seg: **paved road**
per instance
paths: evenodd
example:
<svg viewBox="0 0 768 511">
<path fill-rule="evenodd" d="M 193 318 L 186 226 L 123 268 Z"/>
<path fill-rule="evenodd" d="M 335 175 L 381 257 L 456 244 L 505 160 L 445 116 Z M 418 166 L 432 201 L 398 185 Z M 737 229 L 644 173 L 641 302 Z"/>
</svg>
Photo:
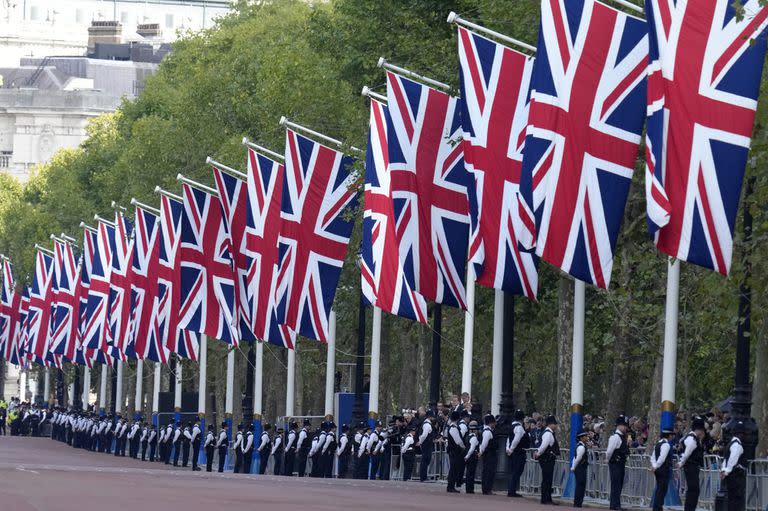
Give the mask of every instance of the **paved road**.
<svg viewBox="0 0 768 511">
<path fill-rule="evenodd" d="M 176 469 L 157 463 L 144 462 L 74 449 L 46 438 L 0 437 L 0 511 L 99 511 L 110 510 L 223 511 L 232 509 L 321 511 L 326 510 L 369 510 L 478 511 L 504 508 L 522 511 L 539 511 L 546 508 L 531 499 L 510 499 L 501 495 L 488 496 L 446 494 L 444 485 L 374 481 L 333 480 L 193 472 L 189 469 Z"/>
</svg>

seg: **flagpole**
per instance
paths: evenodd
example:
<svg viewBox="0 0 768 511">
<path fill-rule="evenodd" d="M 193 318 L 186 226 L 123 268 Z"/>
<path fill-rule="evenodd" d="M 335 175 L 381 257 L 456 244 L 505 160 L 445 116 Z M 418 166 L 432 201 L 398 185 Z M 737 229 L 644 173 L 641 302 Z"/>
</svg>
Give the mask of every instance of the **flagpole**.
<svg viewBox="0 0 768 511">
<path fill-rule="evenodd" d="M 117 376 L 115 386 L 116 384 L 115 399 L 115 413 L 122 416 L 123 402 L 122 386 L 123 378 L 123 363 L 120 359 L 116 361 L 117 367 Z"/>
<path fill-rule="evenodd" d="M 227 427 L 228 437 L 231 442 L 232 436 L 233 408 L 234 377 L 235 361 L 235 356 L 234 349 L 230 348 L 227 357 L 226 389 L 225 396 L 225 420 Z M 229 467 L 229 459 L 227 454 L 227 458 L 225 461 L 225 467 Z"/>
<path fill-rule="evenodd" d="M 470 262 L 467 269 L 466 301 L 467 305 L 467 310 L 465 311 L 464 338 L 462 373 L 461 393 L 465 392 L 471 395 L 472 387 L 473 353 L 474 319 L 475 291 L 475 278 L 473 266 Z"/>
<path fill-rule="evenodd" d="M 282 116 L 279 122 L 280 125 L 293 129 L 297 131 L 302 131 L 306 134 L 308 134 L 318 138 L 326 142 L 336 146 L 340 149 L 344 149 L 345 145 L 342 141 L 325 135 L 316 131 L 288 120 L 286 116 Z M 363 153 L 362 150 L 353 146 L 349 146 L 350 149 L 358 153 Z"/>
<path fill-rule="evenodd" d="M 19 399 L 22 402 L 26 401 L 27 374 L 27 370 L 22 370 L 20 374 Z"/>
<path fill-rule="evenodd" d="M 491 413 L 495 416 L 500 415 L 500 406 L 502 387 L 503 344 L 504 308 L 504 290 L 495 289 L 494 295 L 493 343 L 492 352 L 491 402 Z"/>
<path fill-rule="evenodd" d="M 203 334 L 200 336 L 199 355 L 198 359 L 199 367 L 198 396 L 198 418 L 200 422 L 200 428 L 202 436 L 206 434 L 205 418 L 206 410 L 207 388 L 207 335 Z M 205 449 L 199 449 L 198 464 L 204 465 L 206 462 Z"/>
<path fill-rule="evenodd" d="M 420 74 L 390 63 L 383 57 L 380 57 L 378 61 L 377 66 L 404 76 L 418 80 L 430 85 L 446 90 L 450 90 L 450 85 L 424 76 Z"/>
<path fill-rule="evenodd" d="M 89 399 L 91 380 L 91 372 L 89 367 L 85 365 L 84 370 L 83 380 L 82 401 L 82 410 L 87 411 L 89 404 Z"/>
<path fill-rule="evenodd" d="M 434 413 L 436 413 L 436 407 L 440 397 L 440 381 L 441 359 L 441 345 L 442 337 L 441 333 L 442 317 L 441 304 L 436 302 L 433 306 L 432 345 L 430 377 L 429 406 Z"/>
<path fill-rule="evenodd" d="M 108 368 L 107 364 L 102 364 L 101 370 L 100 383 L 100 388 L 98 400 L 99 406 L 99 413 L 102 417 L 106 415 L 106 406 L 107 384 Z"/>
<path fill-rule="evenodd" d="M 369 420 L 372 422 L 378 420 L 380 375 L 381 334 L 382 311 L 379 307 L 373 306 L 372 319 L 371 358 L 370 376 L 369 383 Z"/>
<path fill-rule="evenodd" d="M 138 420 L 142 417 L 143 393 L 143 360 L 139 359 L 138 358 L 136 368 L 136 374 L 135 397 L 135 406 L 134 419 Z"/>
<path fill-rule="evenodd" d="M 491 36 L 500 40 L 519 47 L 531 52 L 536 53 L 536 47 L 527 43 L 492 30 L 461 18 L 458 14 L 453 11 L 449 13 L 447 20 L 448 23 L 455 23 L 483 34 Z"/>
<path fill-rule="evenodd" d="M 212 158 L 209 155 L 206 159 L 206 163 L 215 167 L 243 180 L 247 180 L 247 174 L 217 161 Z"/>
<path fill-rule="evenodd" d="M 332 420 L 334 413 L 334 393 L 335 371 L 336 329 L 336 313 L 332 308 L 329 319 L 329 335 L 327 341 L 326 379 L 325 384 L 325 407 L 324 414 L 327 420 Z"/>
<path fill-rule="evenodd" d="M 570 439 L 570 454 L 572 459 L 575 453 L 575 448 L 577 441 L 577 435 L 583 424 L 583 390 L 584 368 L 584 343 L 585 321 L 585 281 L 574 279 L 574 303 L 572 359 L 571 405 L 570 424 L 571 428 Z"/>
<path fill-rule="evenodd" d="M 44 398 L 46 408 L 50 407 L 50 372 L 48 367 L 46 367 L 44 373 Z"/>
<path fill-rule="evenodd" d="M 287 371 L 286 394 L 286 398 L 285 415 L 287 420 L 294 416 L 295 392 L 295 352 L 299 343 L 296 343 L 293 350 L 288 349 Z"/>
<path fill-rule="evenodd" d="M 262 428 L 262 404 L 263 364 L 263 360 L 264 342 L 256 341 L 256 351 L 254 373 L 253 407 L 254 413 L 254 418 L 253 422 L 254 430 L 254 439 L 257 440 L 261 438 Z M 261 460 L 258 450 L 254 450 L 254 459 L 258 461 L 252 464 L 252 473 L 258 473 L 256 468 L 260 466 Z"/>
<path fill-rule="evenodd" d="M 161 377 L 161 364 L 155 361 L 154 366 L 153 391 L 152 410 L 152 424 L 156 429 L 159 425 L 159 419 L 158 415 L 159 411 L 159 400 Z"/>
<path fill-rule="evenodd" d="M 243 137 L 242 144 L 253 149 L 258 152 L 264 153 L 264 155 L 268 156 L 273 157 L 282 161 L 285 159 L 284 156 L 267 148 L 255 143 L 251 141 L 246 137 Z"/>
<path fill-rule="evenodd" d="M 680 270 L 680 262 L 670 257 L 668 257 L 667 292 L 665 310 L 664 345 L 662 383 L 661 396 L 662 400 L 661 407 L 661 428 L 673 428 L 675 420 L 675 395 L 677 352 L 678 318 Z"/>
<path fill-rule="evenodd" d="M 174 422 L 178 423 L 181 419 L 182 391 L 182 366 L 181 361 L 182 360 L 178 359 L 175 368 L 175 378 L 174 401 Z"/>
</svg>

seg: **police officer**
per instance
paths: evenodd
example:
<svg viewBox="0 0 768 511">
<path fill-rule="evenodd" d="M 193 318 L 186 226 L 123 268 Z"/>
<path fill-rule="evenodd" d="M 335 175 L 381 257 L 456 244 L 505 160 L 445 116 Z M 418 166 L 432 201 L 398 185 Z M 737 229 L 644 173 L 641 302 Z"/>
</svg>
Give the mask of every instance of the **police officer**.
<svg viewBox="0 0 768 511">
<path fill-rule="evenodd" d="M 182 433 L 181 441 L 182 451 L 182 467 L 186 468 L 188 466 L 189 460 L 190 451 L 192 439 L 191 427 L 191 423 L 187 422 L 187 423 Z"/>
<path fill-rule="evenodd" d="M 129 433 L 130 437 L 130 443 L 129 454 L 131 458 L 137 459 L 138 457 L 139 447 L 141 442 L 140 439 L 140 425 L 138 420 L 135 420 L 133 424 Z"/>
<path fill-rule="evenodd" d="M 347 478 L 348 476 L 350 454 L 352 450 L 352 443 L 349 437 L 349 425 L 343 424 L 341 429 L 342 431 L 338 443 L 336 454 L 338 458 L 338 471 L 337 478 Z"/>
<path fill-rule="evenodd" d="M 371 461 L 370 464 L 370 479 L 375 480 L 379 470 L 381 458 L 379 454 L 379 446 L 382 441 L 382 425 L 380 421 L 376 421 L 374 429 L 369 435 L 367 452 Z"/>
<path fill-rule="evenodd" d="M 460 412 L 455 410 L 450 413 L 448 425 L 446 429 L 447 445 L 447 451 L 449 458 L 449 471 L 447 481 L 447 492 L 452 493 L 460 493 L 455 487 L 461 479 L 463 472 L 463 463 L 466 446 L 463 440 L 458 424 L 460 420 Z"/>
<path fill-rule="evenodd" d="M 487 495 L 492 494 L 493 484 L 495 477 L 497 462 L 497 441 L 494 432 L 496 424 L 496 420 L 493 415 L 489 414 L 484 417 L 484 427 L 481 436 L 479 451 L 479 455 L 482 460 L 482 494 Z"/>
<path fill-rule="evenodd" d="M 173 459 L 173 465 L 175 468 L 178 464 L 182 449 L 181 442 L 182 444 L 182 430 L 180 421 L 176 421 L 176 426 L 173 432 L 173 439 L 172 441 L 174 450 Z"/>
<path fill-rule="evenodd" d="M 148 445 L 150 450 L 149 455 L 149 461 L 152 462 L 156 461 L 155 454 L 156 456 L 156 450 L 158 441 L 157 432 L 155 427 L 151 427 L 149 431 Z"/>
<path fill-rule="evenodd" d="M 620 415 L 616 420 L 616 430 L 609 439 L 606 452 L 606 457 L 608 461 L 611 486 L 610 495 L 610 510 L 621 510 L 621 496 L 623 485 L 625 471 L 625 467 L 629 451 L 626 432 L 627 432 L 628 424 L 624 416 Z"/>
<path fill-rule="evenodd" d="M 326 439 L 328 422 L 324 421 L 321 424 L 320 428 L 316 433 L 312 440 L 309 456 L 312 462 L 312 466 L 310 474 L 311 477 L 322 477 L 321 460 L 321 451 Z"/>
<path fill-rule="evenodd" d="M 227 430 L 227 422 L 225 421 L 221 423 L 221 429 L 218 436 L 216 443 L 216 447 L 218 451 L 219 458 L 218 463 L 218 472 L 223 472 L 225 467 L 227 451 L 229 442 Z"/>
<path fill-rule="evenodd" d="M 422 424 L 418 439 L 417 446 L 420 447 L 422 456 L 421 461 L 419 478 L 421 482 L 425 482 L 427 480 L 429 465 L 430 465 L 434 446 L 434 424 L 435 420 L 434 413 L 431 409 L 427 414 L 426 418 Z"/>
<path fill-rule="evenodd" d="M 352 453 L 351 457 L 352 463 L 352 478 L 358 479 L 358 453 L 363 439 L 365 424 L 362 422 L 358 422 L 355 427 L 355 433 L 352 437 Z"/>
<path fill-rule="evenodd" d="M 148 446 L 149 438 L 149 428 L 147 427 L 146 422 L 142 422 L 142 426 L 140 439 L 141 449 L 141 460 L 146 462 L 146 454 Z"/>
<path fill-rule="evenodd" d="M 524 425 L 525 413 L 519 409 L 514 412 L 511 428 L 512 434 L 508 437 L 505 450 L 509 460 L 508 464 L 510 476 L 508 487 L 508 497 L 522 497 L 519 493 L 520 479 L 524 470 L 526 459 L 526 450 L 530 445 L 530 436 L 528 435 Z"/>
<path fill-rule="evenodd" d="M 747 432 L 746 425 L 743 421 L 737 421 L 734 426 L 732 431 L 733 437 L 726 448 L 724 459 L 725 461 L 721 470 L 720 477 L 725 482 L 728 494 L 728 511 L 744 511 L 745 507 L 747 458 L 742 443 L 743 439 Z"/>
<path fill-rule="evenodd" d="M 238 425 L 237 430 L 235 441 L 232 447 L 235 455 L 234 473 L 240 473 L 242 469 L 242 450 L 241 450 L 243 439 L 243 425 L 242 423 Z"/>
<path fill-rule="evenodd" d="M 355 478 L 358 479 L 368 479 L 369 461 L 368 447 L 371 435 L 371 428 L 368 426 L 363 426 L 362 433 L 356 457 Z"/>
<path fill-rule="evenodd" d="M 289 476 L 293 476 L 297 444 L 297 434 L 298 424 L 293 421 L 289 423 L 289 430 L 286 439 L 285 447 L 284 464 L 285 470 L 283 475 Z"/>
<path fill-rule="evenodd" d="M 474 494 L 474 488 L 476 476 L 476 472 L 478 461 L 478 453 L 479 441 L 477 433 L 478 431 L 478 422 L 471 420 L 468 425 L 467 448 L 464 458 L 466 489 L 466 494 Z"/>
<path fill-rule="evenodd" d="M 671 448 L 669 440 L 674 434 L 673 429 L 661 429 L 660 440 L 655 444 L 651 459 L 651 470 L 654 474 L 656 481 L 656 487 L 653 502 L 653 511 L 662 511 L 670 480 L 672 463 L 670 454 Z"/>
<path fill-rule="evenodd" d="M 555 464 L 559 454 L 559 445 L 555 433 L 558 423 L 556 419 L 553 415 L 548 415 L 545 421 L 546 427 L 542 435 L 540 444 L 538 449 L 534 454 L 534 458 L 538 460 L 541 470 L 542 475 L 541 488 L 541 497 L 540 502 L 543 504 L 554 504 L 552 500 L 552 484 Z"/>
<path fill-rule="evenodd" d="M 382 441 L 379 446 L 380 464 L 380 480 L 390 480 L 390 473 L 392 453 L 392 446 L 396 441 L 399 446 L 399 441 L 394 420 L 390 420 L 387 429 L 383 431 L 382 437 Z"/>
<path fill-rule="evenodd" d="M 408 428 L 401 447 L 401 454 L 403 465 L 403 470 L 402 481 L 409 481 L 412 476 L 415 459 L 415 454 L 416 434 L 417 430 L 415 425 L 408 426 Z"/>
<path fill-rule="evenodd" d="M 705 425 L 703 419 L 697 417 L 692 420 L 691 431 L 684 437 L 683 441 L 684 451 L 676 468 L 683 470 L 686 481 L 686 491 L 684 511 L 695 511 L 697 506 L 700 492 L 699 477 L 700 470 L 704 463 L 704 450 L 702 446 L 702 441 L 705 435 Z"/>
<path fill-rule="evenodd" d="M 273 472 L 274 475 L 283 475 L 284 448 L 283 439 L 283 428 L 278 428 L 272 444 L 271 455 L 274 459 Z"/>
<path fill-rule="evenodd" d="M 214 429 L 214 425 L 209 425 L 208 430 L 205 441 L 204 447 L 206 458 L 206 472 L 212 472 L 212 466 L 216 440 L 215 441 Z"/>
<path fill-rule="evenodd" d="M 333 421 L 329 421 L 327 425 L 328 432 L 327 430 L 324 444 L 321 449 L 321 453 L 320 457 L 321 461 L 321 472 L 320 477 L 328 478 L 332 478 L 333 474 L 333 461 L 337 446 L 336 435 L 337 426 Z"/>
<path fill-rule="evenodd" d="M 164 450 L 165 448 L 164 457 L 164 461 L 166 465 L 170 464 L 173 443 L 174 429 L 173 422 L 170 422 L 165 429 L 164 438 Z"/>
<path fill-rule="evenodd" d="M 261 475 L 265 474 L 268 462 L 271 452 L 271 441 L 269 432 L 272 426 L 268 423 L 265 423 L 263 427 L 263 431 L 260 438 L 260 442 L 257 450 L 259 454 L 259 474 Z"/>
<path fill-rule="evenodd" d="M 311 423 L 309 419 L 304 419 L 302 428 L 298 434 L 298 439 L 296 443 L 296 467 L 299 477 L 304 477 L 306 469 L 308 455 L 311 447 L 311 440 L 309 436 L 311 428 Z"/>
<path fill-rule="evenodd" d="M 588 450 L 586 440 L 590 433 L 582 429 L 576 434 L 577 443 L 573 459 L 571 465 L 571 471 L 574 475 L 575 484 L 574 497 L 574 506 L 581 509 L 586 489 L 588 462 Z"/>
<path fill-rule="evenodd" d="M 198 464 L 200 450 L 202 438 L 202 432 L 200 428 L 200 420 L 196 419 L 191 433 L 192 453 L 192 467 L 193 471 L 199 471 L 201 470 Z"/>
<path fill-rule="evenodd" d="M 250 424 L 247 429 L 242 445 L 243 467 L 243 474 L 250 474 L 253 454 L 254 440 L 253 430 L 254 430 L 253 424 Z"/>
</svg>

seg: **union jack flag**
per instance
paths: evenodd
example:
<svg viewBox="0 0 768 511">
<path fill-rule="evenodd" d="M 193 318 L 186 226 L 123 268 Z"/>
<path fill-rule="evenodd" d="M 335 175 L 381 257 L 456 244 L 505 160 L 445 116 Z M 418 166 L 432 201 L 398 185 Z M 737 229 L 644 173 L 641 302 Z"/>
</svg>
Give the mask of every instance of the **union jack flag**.
<svg viewBox="0 0 768 511">
<path fill-rule="evenodd" d="M 129 335 L 137 358 L 153 360 L 162 363 L 167 363 L 168 357 L 168 349 L 162 344 L 158 343 L 158 336 L 154 334 L 154 317 L 157 312 L 154 308 L 157 296 L 159 279 L 160 231 L 160 220 L 158 216 L 138 206 L 135 215 L 135 232 L 132 263 L 129 278 L 131 285 L 131 312 L 130 331 Z"/>
<path fill-rule="evenodd" d="M 645 73 L 648 55 L 647 27 L 645 21 L 625 14 L 594 0 L 542 0 L 542 16 L 536 62 L 533 67 L 529 121 L 523 156 L 520 209 L 521 221 L 519 237 L 524 246 L 535 246 L 537 255 L 575 277 L 606 289 L 610 281 L 615 243 L 620 227 L 642 131 L 646 90 Z"/>
<path fill-rule="evenodd" d="M 13 276 L 13 270 L 11 262 L 6 259 L 2 259 L 2 288 L 0 288 L 0 357 L 12 364 L 19 365 L 20 361 L 19 357 L 18 348 L 19 330 L 21 326 L 20 319 L 21 296 L 15 292 L 15 282 Z"/>
<path fill-rule="evenodd" d="M 280 214 L 285 167 L 275 161 L 248 148 L 248 210 L 246 232 L 246 250 L 250 264 L 247 276 L 249 304 L 252 330 L 258 338 L 276 345 L 292 349 L 295 342 L 295 333 L 278 322 L 276 313 L 275 292 L 277 277 L 278 252 L 277 243 L 280 232 L 281 219 Z"/>
<path fill-rule="evenodd" d="M 236 325 L 237 312 L 235 298 L 234 271 L 232 265 L 229 238 L 219 202 L 215 197 L 206 192 L 184 184 L 183 191 L 185 213 L 182 218 L 180 244 L 181 267 L 180 280 L 181 314 L 180 327 L 207 335 L 211 337 L 236 346 L 239 341 Z"/>
<path fill-rule="evenodd" d="M 41 365 L 45 365 L 49 359 L 48 354 L 48 344 L 50 333 L 53 296 L 54 265 L 53 257 L 38 249 L 36 260 L 35 274 L 29 297 L 29 308 L 27 317 L 26 350 L 28 359 Z"/>
<path fill-rule="evenodd" d="M 249 293 L 248 276 L 256 271 L 255 261 L 247 255 L 247 245 L 246 226 L 252 223 L 248 201 L 248 194 L 246 182 L 221 170 L 214 165 L 213 174 L 226 227 L 234 274 L 235 315 L 239 340 L 251 342 L 257 339 L 251 329 L 253 318 L 253 300 Z"/>
<path fill-rule="evenodd" d="M 153 323 L 153 328 L 150 334 L 153 338 L 148 341 L 163 346 L 182 357 L 197 361 L 199 349 L 199 334 L 179 328 L 180 316 L 180 276 L 181 272 L 180 268 L 179 245 L 182 215 L 184 214 L 184 207 L 183 203 L 165 195 L 161 195 L 159 272 L 158 281 L 158 291 L 153 308 L 155 312 Z"/>
<path fill-rule="evenodd" d="M 88 301 L 91 278 L 96 251 L 98 244 L 98 232 L 87 228 L 84 230 L 83 249 L 83 253 L 81 257 L 80 276 L 76 293 L 79 302 L 78 315 L 78 336 L 79 342 L 78 351 L 83 352 L 86 359 L 105 364 L 111 367 L 113 364 L 113 358 L 109 356 L 104 352 L 99 349 L 88 348 L 84 342 L 83 342 L 87 324 Z"/>
<path fill-rule="evenodd" d="M 381 102 L 371 99 L 369 136 L 366 154 L 365 175 L 363 230 L 361 250 L 361 272 L 363 293 L 368 303 L 388 312 L 424 323 L 428 322 L 426 301 L 423 296 L 413 290 L 408 280 L 413 281 L 413 277 L 407 278 L 399 256 L 396 221 L 392 199 L 387 141 L 388 108 Z"/>
<path fill-rule="evenodd" d="M 534 59 L 460 27 L 458 31 L 461 87 L 460 101 L 464 136 L 463 146 L 466 169 L 474 176 L 474 186 L 470 187 L 471 237 L 468 260 L 473 264 L 477 282 L 481 285 L 536 299 L 538 281 L 536 256 L 520 251 L 513 227 L 519 223 L 517 201 L 522 163 L 522 155 L 528 118 L 530 82 Z"/>
<path fill-rule="evenodd" d="M 133 226 L 123 213 L 118 211 L 115 215 L 115 248 L 112 255 L 112 267 L 110 277 L 110 289 L 109 294 L 107 342 L 124 361 L 127 357 L 136 358 L 136 354 L 133 346 L 130 342 L 129 330 L 131 297 L 131 285 L 129 274 L 132 263 L 133 245 Z"/>
<path fill-rule="evenodd" d="M 115 226 L 100 220 L 98 223 L 96 241 L 89 271 L 88 299 L 81 329 L 82 344 L 86 348 L 101 351 L 113 358 L 120 358 L 118 350 L 109 345 L 107 341 L 107 332 L 109 328 L 108 317 L 108 308 L 110 296 L 110 282 L 113 254 L 116 250 L 116 230 Z"/>
<path fill-rule="evenodd" d="M 648 123 L 646 139 L 646 189 L 649 230 L 659 250 L 678 259 L 685 260 L 727 275 L 731 265 L 734 225 L 751 138 L 766 49 L 765 29 L 768 24 L 768 9 L 755 0 L 742 0 L 745 16 L 739 20 L 729 0 L 704 0 L 693 2 L 662 0 L 645 0 L 650 36 L 650 64 L 648 70 Z"/>
<path fill-rule="evenodd" d="M 387 93 L 390 123 L 388 129 L 388 151 L 391 187 L 400 257 L 413 290 L 420 293 L 425 299 L 466 309 L 464 280 L 469 234 L 469 209 L 467 189 L 471 182 L 464 165 L 460 113 L 456 98 L 388 71 L 387 76 Z"/>
<path fill-rule="evenodd" d="M 28 322 L 29 315 L 30 291 L 28 287 L 24 287 L 21 295 L 21 299 L 19 309 L 19 326 L 15 339 L 15 343 L 18 350 L 19 359 L 22 366 L 26 365 L 28 345 L 28 335 L 27 335 L 29 320 Z"/>
<path fill-rule="evenodd" d="M 344 214 L 355 207 L 357 201 L 355 191 L 351 189 L 353 178 L 349 172 L 354 159 L 302 136 L 289 129 L 286 134 L 285 176 L 281 209 L 281 224 L 278 242 L 279 256 L 276 298 L 279 322 L 294 331 L 308 338 L 326 342 L 328 337 L 328 322 L 354 222 Z"/>
<path fill-rule="evenodd" d="M 52 327 L 50 351 L 54 354 L 61 355 L 67 360 L 76 362 L 76 351 L 80 343 L 78 326 L 79 298 L 76 294 L 79 277 L 78 266 L 70 243 L 58 240 L 54 240 L 54 264 L 55 278 L 57 279 L 55 308 Z"/>
</svg>

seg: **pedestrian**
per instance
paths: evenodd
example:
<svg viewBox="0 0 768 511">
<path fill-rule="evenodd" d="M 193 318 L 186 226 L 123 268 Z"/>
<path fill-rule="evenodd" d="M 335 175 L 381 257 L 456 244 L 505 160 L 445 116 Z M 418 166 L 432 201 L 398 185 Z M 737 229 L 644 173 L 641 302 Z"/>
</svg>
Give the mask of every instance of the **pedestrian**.
<svg viewBox="0 0 768 511">
<path fill-rule="evenodd" d="M 743 447 L 742 442 L 746 434 L 746 424 L 742 421 L 736 421 L 732 431 L 733 437 L 727 446 L 725 452 L 724 463 L 720 475 L 721 480 L 725 482 L 728 495 L 728 511 L 744 511 L 745 507 L 747 458 Z"/>
<path fill-rule="evenodd" d="M 684 451 L 676 468 L 682 469 L 685 476 L 686 484 L 686 493 L 685 498 L 684 511 L 695 511 L 697 507 L 700 493 L 700 487 L 699 478 L 700 470 L 704 463 L 704 450 L 702 444 L 705 434 L 705 421 L 699 417 L 695 417 L 691 423 L 691 431 L 683 438 L 683 445 Z"/>
<path fill-rule="evenodd" d="M 478 452 L 479 442 L 477 434 L 478 429 L 478 425 L 476 421 L 470 421 L 468 428 L 469 431 L 467 439 L 467 450 L 464 456 L 465 476 L 465 492 L 468 494 L 474 494 L 474 488 L 476 476 L 476 472 L 478 461 Z"/>
<path fill-rule="evenodd" d="M 192 438 L 191 427 L 191 423 L 187 422 L 187 423 L 182 433 L 181 441 L 182 453 L 182 467 L 187 468 L 189 461 L 190 450 Z"/>
<path fill-rule="evenodd" d="M 176 421 L 175 428 L 173 434 L 173 438 L 172 442 L 174 451 L 173 458 L 173 466 L 177 468 L 182 449 L 181 446 L 182 430 L 180 421 Z"/>
<path fill-rule="evenodd" d="M 576 434 L 577 444 L 571 466 L 571 471 L 574 475 L 575 484 L 574 495 L 574 507 L 581 509 L 586 489 L 588 462 L 588 453 L 587 440 L 590 434 L 587 430 L 582 429 Z"/>
<path fill-rule="evenodd" d="M 496 418 L 491 414 L 487 414 L 484 419 L 484 427 L 481 435 L 479 451 L 479 455 L 482 462 L 482 494 L 491 496 L 496 472 L 498 447 L 496 437 L 494 432 L 496 424 Z"/>
<path fill-rule="evenodd" d="M 538 460 L 541 471 L 541 495 L 540 500 L 541 504 L 556 505 L 552 499 L 552 487 L 555 463 L 560 454 L 558 441 L 555 434 L 558 424 L 554 415 L 548 415 L 544 421 L 545 427 L 544 431 L 541 436 L 540 444 L 537 450 L 534 454 L 534 458 Z"/>
<path fill-rule="evenodd" d="M 671 475 L 672 464 L 670 455 L 671 445 L 669 440 L 674 434 L 673 428 L 665 428 L 661 430 L 661 437 L 654 447 L 651 459 L 651 470 L 654 474 L 656 481 L 656 486 L 652 506 L 653 511 L 662 511 L 668 488 Z"/>
<path fill-rule="evenodd" d="M 627 437 L 627 432 L 628 424 L 625 416 L 621 415 L 616 420 L 616 430 L 609 439 L 606 452 L 606 459 L 608 459 L 611 489 L 610 490 L 610 510 L 621 510 L 621 497 L 624 480 L 626 462 L 629 452 Z"/>
<path fill-rule="evenodd" d="M 140 439 L 141 451 L 141 460 L 144 461 L 146 460 L 146 455 L 148 444 L 149 434 L 149 430 L 146 424 L 146 422 L 142 421 L 142 426 Z"/>
<path fill-rule="evenodd" d="M 205 441 L 204 447 L 206 458 L 206 472 L 212 472 L 212 467 L 216 441 L 214 433 L 214 426 L 209 424 L 208 429 Z"/>
<path fill-rule="evenodd" d="M 517 498 L 522 496 L 519 493 L 520 481 L 526 462 L 526 450 L 530 445 L 530 438 L 524 425 L 525 413 L 518 409 L 513 416 L 513 421 L 511 425 L 512 434 L 508 437 L 505 451 L 509 459 L 508 463 L 510 476 L 507 496 Z"/>
<path fill-rule="evenodd" d="M 149 433 L 148 445 L 150 450 L 149 455 L 149 461 L 152 462 L 156 461 L 156 450 L 158 441 L 157 432 L 154 426 L 150 428 Z"/>
</svg>

